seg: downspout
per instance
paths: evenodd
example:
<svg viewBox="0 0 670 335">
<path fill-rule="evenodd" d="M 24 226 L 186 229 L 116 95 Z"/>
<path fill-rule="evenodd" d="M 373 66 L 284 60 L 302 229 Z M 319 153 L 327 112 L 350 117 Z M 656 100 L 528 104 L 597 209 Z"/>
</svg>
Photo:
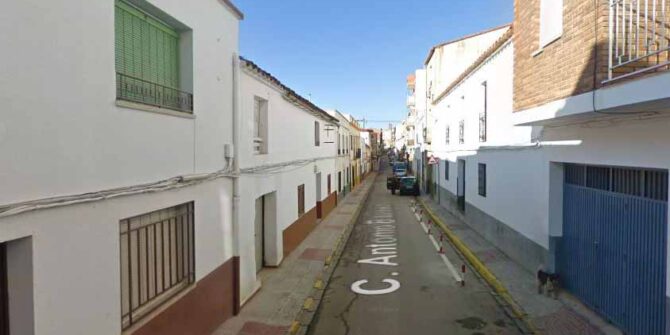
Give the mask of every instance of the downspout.
<svg viewBox="0 0 670 335">
<path fill-rule="evenodd" d="M 233 238 L 232 247 L 233 251 L 234 281 L 234 302 L 233 309 L 234 315 L 238 315 L 240 308 L 240 248 L 239 243 L 240 235 L 239 222 L 240 200 L 240 188 L 239 181 L 240 175 L 239 160 L 240 128 L 240 59 L 238 54 L 234 51 L 232 64 L 233 66 L 233 125 L 232 129 L 233 137 L 233 199 L 232 226 Z"/>
</svg>

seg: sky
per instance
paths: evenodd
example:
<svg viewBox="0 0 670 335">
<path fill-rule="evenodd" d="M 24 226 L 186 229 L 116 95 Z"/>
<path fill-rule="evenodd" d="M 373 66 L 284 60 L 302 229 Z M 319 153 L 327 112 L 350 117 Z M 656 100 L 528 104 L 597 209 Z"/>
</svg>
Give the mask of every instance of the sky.
<svg viewBox="0 0 670 335">
<path fill-rule="evenodd" d="M 233 0 L 245 15 L 240 27 L 240 53 L 276 77 L 286 85 L 324 109 L 336 109 L 360 119 L 368 120 L 366 127 L 384 127 L 391 121 L 401 121 L 406 115 L 406 77 L 422 66 L 431 47 L 438 43 L 511 22 L 513 17 L 513 0 L 275 0 Z"/>
</svg>

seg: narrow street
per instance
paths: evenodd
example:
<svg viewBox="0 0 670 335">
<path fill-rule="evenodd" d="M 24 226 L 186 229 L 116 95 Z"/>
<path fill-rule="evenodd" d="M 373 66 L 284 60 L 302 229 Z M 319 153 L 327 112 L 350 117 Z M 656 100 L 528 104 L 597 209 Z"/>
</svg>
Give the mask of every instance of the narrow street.
<svg viewBox="0 0 670 335">
<path fill-rule="evenodd" d="M 451 247 L 444 241 L 444 255 L 457 271 L 450 270 L 410 208 L 412 197 L 395 195 L 386 190 L 385 181 L 391 170 L 387 167 L 385 172 L 378 175 L 373 188 L 329 284 L 309 333 L 317 335 L 363 334 L 367 335 L 382 334 L 519 334 L 517 328 L 497 303 L 487 287 L 467 268 L 464 287 L 457 281 L 463 262 Z"/>
</svg>

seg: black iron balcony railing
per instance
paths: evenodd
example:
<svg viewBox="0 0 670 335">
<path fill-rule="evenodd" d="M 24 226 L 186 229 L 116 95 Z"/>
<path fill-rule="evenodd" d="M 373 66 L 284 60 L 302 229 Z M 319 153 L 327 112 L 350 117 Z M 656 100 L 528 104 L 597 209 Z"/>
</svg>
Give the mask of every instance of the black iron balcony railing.
<svg viewBox="0 0 670 335">
<path fill-rule="evenodd" d="M 117 99 L 140 103 L 158 107 L 171 109 L 187 113 L 193 113 L 193 94 L 155 83 L 139 78 L 120 73 L 117 73 L 116 77 Z"/>
</svg>

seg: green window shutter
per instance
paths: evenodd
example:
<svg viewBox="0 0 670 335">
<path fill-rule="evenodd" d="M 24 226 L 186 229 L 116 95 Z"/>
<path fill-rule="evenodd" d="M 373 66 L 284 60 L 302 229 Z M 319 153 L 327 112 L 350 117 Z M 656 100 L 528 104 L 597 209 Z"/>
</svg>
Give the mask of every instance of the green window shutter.
<svg viewBox="0 0 670 335">
<path fill-rule="evenodd" d="M 179 89 L 179 33 L 172 28 L 122 1 L 117 0 L 115 7 L 115 53 L 116 71 L 124 75 L 135 77 L 164 86 Z"/>
</svg>

